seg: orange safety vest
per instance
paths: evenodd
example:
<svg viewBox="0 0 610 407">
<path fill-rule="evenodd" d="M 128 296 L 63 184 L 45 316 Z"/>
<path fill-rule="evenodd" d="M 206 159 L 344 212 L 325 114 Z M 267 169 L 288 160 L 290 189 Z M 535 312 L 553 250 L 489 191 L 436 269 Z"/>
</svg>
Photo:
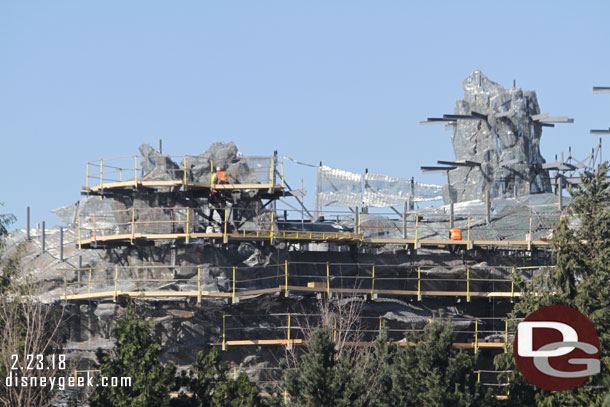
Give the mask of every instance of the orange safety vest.
<svg viewBox="0 0 610 407">
<path fill-rule="evenodd" d="M 217 182 L 219 182 L 228 183 L 228 179 L 227 174 L 225 171 L 217 171 Z"/>
<path fill-rule="evenodd" d="M 453 240 L 462 240 L 462 237 L 461 230 L 457 228 L 454 228 L 450 229 L 450 239 Z"/>
</svg>

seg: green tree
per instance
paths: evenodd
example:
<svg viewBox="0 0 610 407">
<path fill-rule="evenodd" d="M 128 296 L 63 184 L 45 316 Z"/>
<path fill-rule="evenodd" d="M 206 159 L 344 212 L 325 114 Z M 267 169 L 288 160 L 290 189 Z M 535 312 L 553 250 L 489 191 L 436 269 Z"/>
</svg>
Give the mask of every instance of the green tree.
<svg viewBox="0 0 610 407">
<path fill-rule="evenodd" d="M 479 406 L 487 404 L 491 397 L 484 394 L 477 380 L 474 370 L 474 358 L 463 351 L 453 348 L 453 328 L 451 322 L 447 320 L 435 320 L 425 326 L 423 333 L 417 333 L 408 336 L 409 341 L 414 342 L 416 346 L 406 346 L 398 351 L 392 378 L 392 386 L 389 391 L 389 406 Z"/>
<path fill-rule="evenodd" d="M 228 373 L 230 368 L 228 363 L 221 360 L 219 352 L 216 348 L 212 348 L 208 351 L 202 350 L 198 354 L 195 362 L 189 375 L 182 378 L 184 382 L 192 392 L 191 396 L 183 394 L 177 399 L 172 401 L 172 407 L 253 407 L 274 406 L 275 397 L 263 399 L 257 386 L 253 384 L 245 373 L 240 373 L 237 378 L 232 378 Z"/>
<path fill-rule="evenodd" d="M 350 406 L 349 402 L 358 398 L 359 394 L 355 393 L 351 381 L 353 377 L 353 364 L 350 356 L 346 351 L 341 358 L 337 358 L 337 353 L 332 336 L 332 331 L 327 327 L 318 327 L 312 333 L 308 341 L 307 351 L 301 358 L 300 366 L 296 368 L 288 368 L 284 362 L 283 367 L 283 382 L 294 406 L 303 407 Z"/>
<path fill-rule="evenodd" d="M 555 266 L 544 269 L 530 281 L 523 280 L 519 285 L 523 294 L 515 305 L 512 317 L 522 317 L 544 306 L 551 305 L 565 305 L 577 309 L 589 318 L 596 328 L 600 338 L 601 374 L 593 376 L 583 385 L 571 390 L 558 392 L 551 392 L 535 388 L 516 370 L 509 375 L 511 385 L 507 405 L 567 406 L 602 405 L 604 397 L 602 389 L 610 372 L 610 283 L 610 210 L 608 206 L 610 199 L 609 183 L 607 179 L 608 163 L 600 165 L 596 174 L 582 177 L 582 184 L 570 189 L 573 201 L 567 208 L 568 216 L 562 218 L 555 227 L 552 244 Z M 496 357 L 496 366 L 502 369 L 509 369 L 515 367 L 511 348 L 507 353 Z M 511 328 L 516 330 L 516 322 Z"/>
<path fill-rule="evenodd" d="M 175 367 L 171 364 L 163 365 L 159 359 L 162 348 L 159 342 L 153 336 L 151 324 L 138 315 L 135 302 L 129 301 L 125 315 L 117 320 L 116 325 L 113 331 L 113 336 L 116 341 L 116 348 L 111 352 L 106 352 L 100 349 L 96 353 L 99 368 L 102 376 L 111 377 L 130 377 L 132 382 L 130 387 L 97 387 L 90 399 L 91 407 L 165 407 L 170 405 L 170 392 L 175 382 Z"/>
<path fill-rule="evenodd" d="M 284 360 L 284 386 L 288 392 L 292 405 L 299 407 L 339 406 L 344 407 L 464 406 L 483 406 L 491 403 L 491 396 L 484 395 L 475 375 L 473 357 L 453 348 L 453 329 L 450 321 L 439 320 L 427 325 L 423 333 L 408 336 L 409 341 L 415 342 L 417 346 L 400 347 L 389 342 L 386 329 L 382 329 L 373 346 L 362 352 L 355 350 L 338 355 L 331 330 L 325 327 L 320 327 L 314 330 L 308 342 L 308 348 L 295 368 L 287 368 Z"/>
</svg>

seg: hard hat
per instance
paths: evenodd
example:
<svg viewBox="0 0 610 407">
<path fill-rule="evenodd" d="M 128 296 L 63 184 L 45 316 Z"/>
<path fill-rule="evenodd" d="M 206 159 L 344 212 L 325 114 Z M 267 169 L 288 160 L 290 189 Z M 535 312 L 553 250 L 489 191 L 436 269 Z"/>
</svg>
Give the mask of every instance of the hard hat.
<svg viewBox="0 0 610 407">
<path fill-rule="evenodd" d="M 217 171 L 220 171 L 221 169 L 221 167 L 219 166 L 217 166 Z"/>
</svg>

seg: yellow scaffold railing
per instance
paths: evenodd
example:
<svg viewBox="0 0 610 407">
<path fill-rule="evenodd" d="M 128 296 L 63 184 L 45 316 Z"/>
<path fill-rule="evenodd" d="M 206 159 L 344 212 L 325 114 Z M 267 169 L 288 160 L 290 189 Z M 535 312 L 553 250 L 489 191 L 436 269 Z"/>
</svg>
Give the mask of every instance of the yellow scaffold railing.
<svg viewBox="0 0 610 407">
<path fill-rule="evenodd" d="M 230 298 L 233 303 L 239 302 L 240 297 L 263 294 L 282 293 L 287 298 L 291 292 L 309 292 L 345 295 L 364 295 L 372 301 L 381 295 L 390 296 L 415 296 L 419 302 L 425 297 L 464 297 L 468 303 L 472 297 L 505 298 L 512 301 L 522 294 L 514 289 L 515 271 L 517 267 L 505 266 L 511 278 L 472 277 L 471 266 L 464 267 L 465 277 L 445 277 L 436 273 L 434 277 L 422 278 L 422 266 L 386 265 L 337 263 L 293 262 L 284 259 L 283 263 L 249 267 L 231 266 L 230 292 L 201 290 L 201 270 L 203 265 L 185 266 L 131 266 L 91 267 L 64 269 L 64 294 L 60 299 L 69 300 L 92 299 L 109 297 L 116 301 L 119 295 L 148 298 L 161 297 L 195 297 L 199 305 L 202 297 L 219 298 Z M 346 266 L 358 271 L 356 275 L 330 272 L 334 269 L 344 270 Z M 197 289 L 167 289 L 170 284 L 193 285 Z M 291 284 L 290 266 L 302 269 L 291 278 L 297 282 Z M 466 291 L 449 289 L 464 283 Z M 321 274 L 311 274 L 319 266 L 325 267 Z M 423 289 L 422 284 L 432 285 L 435 289 Z M 128 290 L 119 289 L 125 285 L 136 288 Z M 448 270 L 452 273 L 459 273 L 459 268 Z M 480 269 L 477 274 L 487 273 L 487 269 Z M 142 278 L 143 272 L 149 273 L 150 277 Z M 280 274 L 276 273 L 282 266 L 285 271 Z M 112 272 L 112 279 L 103 278 Z M 473 292 L 471 284 L 476 284 L 477 288 Z M 219 265 L 213 269 L 224 270 Z M 174 277 L 177 272 L 184 277 Z M 257 277 L 251 276 L 256 271 Z"/>
</svg>

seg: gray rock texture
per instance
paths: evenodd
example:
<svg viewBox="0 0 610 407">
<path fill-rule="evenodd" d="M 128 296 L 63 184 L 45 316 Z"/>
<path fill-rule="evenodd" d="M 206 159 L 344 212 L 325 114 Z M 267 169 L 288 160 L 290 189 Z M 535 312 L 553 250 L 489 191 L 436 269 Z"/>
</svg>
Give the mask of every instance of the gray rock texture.
<svg viewBox="0 0 610 407">
<path fill-rule="evenodd" d="M 458 115 L 467 115 L 478 113 L 487 116 L 486 120 L 468 120 L 458 119 L 454 127 L 452 140 L 456 161 L 466 160 L 481 163 L 480 167 L 459 167 L 448 174 L 450 182 L 445 192 L 445 201 L 460 202 L 484 198 L 486 189 L 490 191 L 490 197 L 506 197 L 533 193 L 552 192 L 548 171 L 543 169 L 542 165 L 545 161 L 540 152 L 541 125 L 531 119 L 532 115 L 540 114 L 540 110 L 535 92 L 515 88 L 507 89 L 489 79 L 478 70 L 463 81 L 464 98 L 457 101 L 454 112 Z"/>
</svg>

